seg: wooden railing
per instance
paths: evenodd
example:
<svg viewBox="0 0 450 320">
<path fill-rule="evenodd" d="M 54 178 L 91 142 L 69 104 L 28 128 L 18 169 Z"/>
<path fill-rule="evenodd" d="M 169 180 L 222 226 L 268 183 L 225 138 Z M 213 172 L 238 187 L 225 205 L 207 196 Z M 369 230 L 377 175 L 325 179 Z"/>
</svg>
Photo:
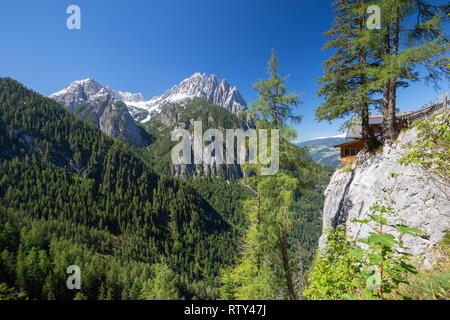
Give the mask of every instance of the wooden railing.
<svg viewBox="0 0 450 320">
<path fill-rule="evenodd" d="M 450 101 L 448 99 L 448 92 L 439 97 L 432 100 L 416 111 L 397 118 L 402 122 L 406 121 L 408 126 L 415 121 L 420 120 L 424 120 L 428 118 L 433 114 L 443 109 L 447 109 Z"/>
</svg>

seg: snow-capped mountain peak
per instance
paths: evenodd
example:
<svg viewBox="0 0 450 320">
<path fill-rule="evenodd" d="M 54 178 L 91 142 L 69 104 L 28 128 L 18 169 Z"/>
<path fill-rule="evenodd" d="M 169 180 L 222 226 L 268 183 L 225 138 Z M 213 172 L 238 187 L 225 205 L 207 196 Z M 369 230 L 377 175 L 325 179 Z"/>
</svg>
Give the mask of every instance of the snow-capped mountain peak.
<svg viewBox="0 0 450 320">
<path fill-rule="evenodd" d="M 195 73 L 189 77 L 165 92 L 161 95 L 146 101 L 141 93 L 134 93 L 117 91 L 108 86 L 103 86 L 91 78 L 75 81 L 62 90 L 50 95 L 50 97 L 63 105 L 68 109 L 73 111 L 77 105 L 100 96 L 109 95 L 122 101 L 126 104 L 132 117 L 138 121 L 145 122 L 149 120 L 153 111 L 159 112 L 165 104 L 182 103 L 195 97 L 199 97 L 209 101 L 214 104 L 222 106 L 231 112 L 240 112 L 247 109 L 247 104 L 237 88 L 230 85 L 226 79 L 220 81 L 214 74 L 208 75 L 204 73 Z"/>
<path fill-rule="evenodd" d="M 111 87 L 102 85 L 91 78 L 86 78 L 88 79 L 78 80 L 73 82 L 63 89 L 50 95 L 50 97 L 63 105 L 72 112 L 76 106 L 89 100 L 97 98 L 106 95 L 110 95 L 126 103 L 129 101 L 132 102 L 141 102 L 145 100 L 141 93 L 134 94 L 129 92 L 125 92 L 113 90 Z"/>
<path fill-rule="evenodd" d="M 176 103 L 190 98 L 199 97 L 207 100 L 213 103 L 224 107 L 231 112 L 239 112 L 245 110 L 247 107 L 247 103 L 236 87 L 232 87 L 225 79 L 219 82 L 218 78 L 214 74 L 208 75 L 204 73 L 195 73 L 189 77 L 165 92 L 160 97 L 156 97 L 149 101 L 150 104 L 155 105 L 162 105 L 166 103 Z"/>
</svg>

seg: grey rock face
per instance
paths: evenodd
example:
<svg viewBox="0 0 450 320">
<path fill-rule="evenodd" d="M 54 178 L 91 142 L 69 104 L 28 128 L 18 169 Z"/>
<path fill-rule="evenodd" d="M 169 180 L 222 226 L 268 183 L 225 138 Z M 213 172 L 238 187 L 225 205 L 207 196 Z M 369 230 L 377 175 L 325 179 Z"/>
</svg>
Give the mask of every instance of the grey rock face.
<svg viewBox="0 0 450 320">
<path fill-rule="evenodd" d="M 124 137 L 134 144 L 140 146 L 147 145 L 149 138 L 145 131 L 137 126 L 126 105 L 123 101 L 139 102 L 144 101 L 142 94 L 134 94 L 127 92 L 116 91 L 106 86 L 104 86 L 92 79 L 86 79 L 71 83 L 68 87 L 49 96 L 62 105 L 82 118 L 91 122 L 101 129 L 106 134 L 114 138 L 119 137 Z"/>
<path fill-rule="evenodd" d="M 126 105 L 120 100 L 110 95 L 102 95 L 91 98 L 84 103 L 77 106 L 74 111 L 78 116 L 84 120 L 88 120 L 94 124 L 109 136 L 115 138 L 122 137 L 128 140 L 132 143 L 138 146 L 143 146 L 149 143 L 149 138 L 147 133 L 141 128 L 136 125 L 136 123 L 129 113 Z"/>
<path fill-rule="evenodd" d="M 192 177 L 197 177 L 202 175 L 209 176 L 220 177 L 226 180 L 231 180 L 243 178 L 243 174 L 240 165 L 237 164 L 233 165 L 200 165 L 191 164 L 187 165 L 172 165 L 172 174 L 177 177 L 183 178 Z"/>
<path fill-rule="evenodd" d="M 191 129 L 190 139 L 192 144 L 194 139 L 192 127 L 195 121 L 202 120 L 202 128 L 203 132 L 210 128 L 215 128 L 221 130 L 225 140 L 226 129 L 239 129 L 246 130 L 255 128 L 253 118 L 239 114 L 234 114 L 222 109 L 221 107 L 212 104 L 205 99 L 199 98 L 194 98 L 183 104 L 169 103 L 165 105 L 160 112 L 153 117 L 148 124 L 158 131 L 170 129 L 171 132 L 176 129 L 183 129 L 187 130 Z M 179 165 L 171 164 L 171 174 L 178 177 L 195 177 L 203 175 L 221 177 L 227 180 L 242 178 L 244 174 L 242 169 L 235 159 L 235 164 L 187 164 Z M 228 146 L 224 145 L 224 155 Z M 217 111 L 220 116 L 215 116 Z M 232 127 L 224 127 L 225 124 Z M 191 151 L 193 155 L 192 147 Z"/>
<path fill-rule="evenodd" d="M 432 248 L 442 239 L 450 227 L 450 204 L 441 190 L 428 179 L 426 174 L 419 168 L 411 166 L 403 166 L 398 161 L 407 151 L 405 146 L 418 137 L 415 129 L 410 129 L 400 135 L 396 143 L 391 146 L 384 146 L 383 152 L 370 156 L 364 152 L 360 153 L 357 161 L 350 172 L 336 171 L 325 193 L 326 198 L 323 211 L 323 218 L 324 232 L 328 225 L 338 227 L 346 223 L 346 230 L 347 234 L 356 238 L 367 237 L 371 229 L 366 225 L 350 221 L 355 218 L 364 219 L 371 212 L 370 207 L 379 204 L 391 207 L 395 210 L 387 217 L 390 224 L 403 224 L 423 230 L 425 233 L 424 237 L 417 238 L 407 235 L 403 235 L 404 249 L 415 256 L 420 256 L 425 268 L 431 268 L 433 264 Z M 327 244 L 326 235 L 323 234 L 319 242 L 319 248 L 325 248 Z M 399 235 L 393 230 L 385 230 L 397 236 Z"/>
</svg>

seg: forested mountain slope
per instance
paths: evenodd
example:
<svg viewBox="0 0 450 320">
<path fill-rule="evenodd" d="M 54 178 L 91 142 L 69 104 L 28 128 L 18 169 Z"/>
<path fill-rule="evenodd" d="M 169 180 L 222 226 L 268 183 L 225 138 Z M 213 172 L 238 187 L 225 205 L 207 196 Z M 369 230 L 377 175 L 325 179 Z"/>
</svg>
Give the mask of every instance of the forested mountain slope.
<svg viewBox="0 0 450 320">
<path fill-rule="evenodd" d="M 314 161 L 323 164 L 330 166 L 334 168 L 340 166 L 340 149 L 333 147 L 337 145 L 348 141 L 344 138 L 336 137 L 330 137 L 328 138 L 320 138 L 298 143 L 297 145 L 300 147 L 307 147 L 308 153 Z"/>
<path fill-rule="evenodd" d="M 171 176 L 170 150 L 173 145 L 168 134 L 175 124 L 170 122 L 173 116 L 188 128 L 194 120 L 202 120 L 205 128 L 248 128 L 250 123 L 221 107 L 210 104 L 197 97 L 184 106 L 176 105 L 169 106 L 149 123 L 149 130 L 156 139 L 148 148 L 138 148 L 118 139 L 112 139 L 88 121 L 83 121 L 56 102 L 27 89 L 12 79 L 0 78 L 0 282 L 18 293 L 23 292 L 31 299 L 120 299 L 219 298 L 219 271 L 235 263 L 239 246 L 247 223 L 242 202 L 254 195 L 237 180 L 226 181 L 227 174 L 212 176 L 202 171 L 199 177 L 180 180 Z M 297 195 L 293 208 L 295 215 L 292 231 L 288 236 L 290 254 L 297 263 L 301 256 L 304 269 L 310 265 L 321 229 L 320 212 L 323 202 L 323 189 L 329 180 L 329 173 L 319 165 L 314 165 L 304 151 L 298 148 L 298 156 L 312 165 L 299 176 L 307 188 Z M 66 289 L 67 267 L 74 264 L 81 267 L 83 286 L 78 293 Z"/>
<path fill-rule="evenodd" d="M 171 159 L 171 149 L 180 141 L 171 141 L 171 134 L 173 130 L 180 128 L 188 130 L 191 134 L 191 142 L 194 125 L 194 121 L 202 121 L 202 133 L 211 128 L 223 130 L 225 138 L 225 129 L 241 129 L 246 130 L 250 128 L 254 128 L 252 120 L 245 116 L 232 113 L 220 106 L 215 105 L 204 99 L 196 97 L 186 101 L 182 104 L 167 104 L 160 112 L 150 119 L 145 125 L 148 131 L 154 138 L 154 143 L 148 147 L 147 157 L 156 169 L 163 173 L 184 177 L 194 177 L 202 175 L 208 175 L 215 176 L 227 179 L 236 179 L 242 177 L 242 171 L 240 166 L 236 163 L 233 165 L 193 165 L 173 165 Z"/>
<path fill-rule="evenodd" d="M 235 252 L 231 228 L 210 204 L 185 182 L 156 174 L 128 145 L 108 137 L 92 125 L 79 119 L 54 101 L 29 90 L 13 79 L 0 78 L 0 282 L 24 292 L 31 298 L 74 298 L 74 293 L 66 288 L 67 266 L 74 264 L 79 265 L 82 272 L 83 286 L 76 298 L 106 299 L 169 298 L 160 295 L 171 294 L 170 298 L 217 298 L 215 277 L 220 268 L 231 263 Z"/>
</svg>

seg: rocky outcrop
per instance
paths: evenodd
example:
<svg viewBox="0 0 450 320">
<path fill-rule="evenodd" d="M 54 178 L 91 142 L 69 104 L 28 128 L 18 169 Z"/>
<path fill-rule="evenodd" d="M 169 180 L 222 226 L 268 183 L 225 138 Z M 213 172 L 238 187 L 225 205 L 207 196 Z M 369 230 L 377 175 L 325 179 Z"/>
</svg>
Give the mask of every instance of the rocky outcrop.
<svg viewBox="0 0 450 320">
<path fill-rule="evenodd" d="M 114 138 L 123 137 L 138 146 L 143 146 L 149 143 L 150 137 L 144 130 L 137 126 L 124 101 L 128 101 L 135 103 L 145 101 L 141 93 L 135 94 L 127 92 L 116 91 L 109 87 L 104 86 L 92 79 L 86 79 L 71 83 L 68 87 L 49 96 L 84 120 L 88 120 L 99 128 L 109 136 Z"/>
<path fill-rule="evenodd" d="M 167 145 L 175 146 L 179 142 L 169 142 L 171 133 L 176 129 L 183 129 L 190 132 L 190 141 L 193 143 L 194 122 L 199 120 L 202 124 L 202 132 L 204 133 L 209 129 L 220 129 L 225 139 L 226 129 L 239 129 L 246 130 L 256 128 L 252 116 L 232 113 L 220 106 L 213 104 L 205 99 L 195 97 L 188 100 L 183 104 L 172 103 L 168 104 L 146 124 L 148 126 L 148 130 L 154 134 L 155 142 L 150 148 L 150 153 L 154 153 L 158 154 L 157 158 L 168 158 L 164 156 L 173 148 L 167 148 Z M 221 177 L 227 180 L 234 179 L 238 179 L 243 177 L 243 171 L 240 165 L 236 163 L 236 158 L 234 164 L 185 164 L 181 165 L 171 163 L 164 167 L 170 167 L 170 173 L 178 177 L 194 177 L 204 175 Z M 227 147 L 224 139 L 224 154 L 226 153 Z M 162 155 L 159 150 L 165 150 Z M 237 147 L 235 144 L 234 148 L 236 152 Z M 191 151 L 193 155 L 192 144 L 191 146 Z"/>
<path fill-rule="evenodd" d="M 236 164 L 232 165 L 216 165 L 218 164 L 210 165 L 201 165 L 190 164 L 186 165 L 172 165 L 171 170 L 172 170 L 171 174 L 177 177 L 184 178 L 190 177 L 207 176 L 211 176 L 218 177 L 222 178 L 226 180 L 232 180 L 239 179 L 243 177 L 243 173 L 240 165 Z"/>
<path fill-rule="evenodd" d="M 129 113 L 125 104 L 120 100 L 110 95 L 102 95 L 91 98 L 78 106 L 72 111 L 81 118 L 94 124 L 109 136 L 115 138 L 122 137 L 134 144 L 138 146 L 145 146 L 150 142 L 150 138 L 146 131 L 138 126 Z"/>
<path fill-rule="evenodd" d="M 401 133 L 397 141 L 391 146 L 384 146 L 383 151 L 371 156 L 366 152 L 361 152 L 350 170 L 344 168 L 335 172 L 325 192 L 326 198 L 323 211 L 323 218 L 324 232 L 329 226 L 342 227 L 345 223 L 347 235 L 357 238 L 366 237 L 371 230 L 367 225 L 363 225 L 352 221 L 353 218 L 364 219 L 371 212 L 370 207 L 379 204 L 391 207 L 395 210 L 386 217 L 391 224 L 402 224 L 420 229 L 425 232 L 423 236 L 418 238 L 407 235 L 402 236 L 404 249 L 415 256 L 420 256 L 425 268 L 430 268 L 433 264 L 432 248 L 441 240 L 450 228 L 450 204 L 440 188 L 427 179 L 427 173 L 418 167 L 400 165 L 399 160 L 407 151 L 407 144 L 417 139 L 417 132 L 414 128 Z M 319 240 L 319 248 L 325 248 L 327 244 L 325 233 Z M 397 235 L 393 230 L 385 230 Z"/>
</svg>

